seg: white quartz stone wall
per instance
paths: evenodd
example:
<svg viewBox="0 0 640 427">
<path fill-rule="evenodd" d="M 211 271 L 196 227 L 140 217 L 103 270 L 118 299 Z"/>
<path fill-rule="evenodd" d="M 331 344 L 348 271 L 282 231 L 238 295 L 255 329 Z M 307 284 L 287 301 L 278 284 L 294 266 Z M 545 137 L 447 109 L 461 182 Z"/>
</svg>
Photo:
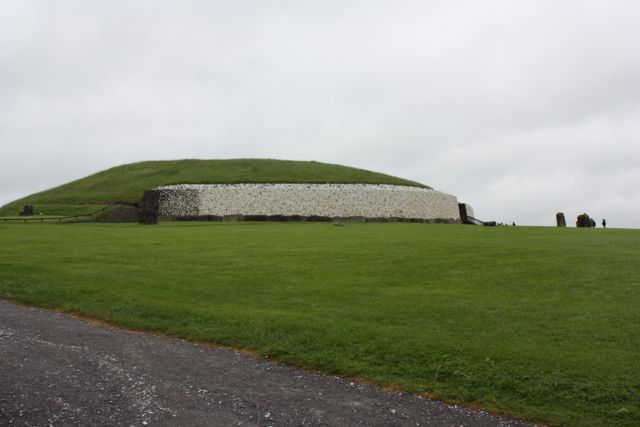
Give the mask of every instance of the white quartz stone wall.
<svg viewBox="0 0 640 427">
<path fill-rule="evenodd" d="M 190 185 L 185 184 L 156 188 L 160 191 L 159 216 L 215 216 L 248 215 L 316 216 L 340 218 L 351 217 L 380 218 L 392 218 L 460 221 L 460 215 L 457 200 L 454 196 L 430 189 L 391 185 L 353 184 L 234 184 Z"/>
</svg>

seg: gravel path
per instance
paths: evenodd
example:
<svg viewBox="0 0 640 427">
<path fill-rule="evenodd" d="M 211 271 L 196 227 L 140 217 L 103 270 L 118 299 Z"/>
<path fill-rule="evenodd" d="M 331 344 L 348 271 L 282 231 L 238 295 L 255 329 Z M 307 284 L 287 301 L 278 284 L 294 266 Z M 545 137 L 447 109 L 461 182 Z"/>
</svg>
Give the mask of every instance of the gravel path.
<svg viewBox="0 0 640 427">
<path fill-rule="evenodd" d="M 0 301 L 0 425 L 137 425 L 173 425 L 206 426 L 225 425 L 274 426 L 290 425 L 445 426 L 523 426 L 530 424 L 426 399 L 415 395 L 398 393 L 346 379 L 300 370 L 226 349 L 213 348 L 176 339 L 133 332 L 85 321 L 59 313 Z"/>
</svg>

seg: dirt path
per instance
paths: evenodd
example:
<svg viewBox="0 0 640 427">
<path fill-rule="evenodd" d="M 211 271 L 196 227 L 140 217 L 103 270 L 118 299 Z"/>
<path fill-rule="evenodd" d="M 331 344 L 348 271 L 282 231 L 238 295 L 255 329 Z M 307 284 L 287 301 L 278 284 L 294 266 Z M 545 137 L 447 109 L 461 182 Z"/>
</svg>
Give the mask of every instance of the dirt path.
<svg viewBox="0 0 640 427">
<path fill-rule="evenodd" d="M 387 391 L 373 386 L 331 376 L 303 371 L 224 349 L 212 348 L 176 339 L 131 332 L 85 321 L 52 311 L 23 307 L 0 300 L 0 425 L 190 425 L 220 425 L 279 426 L 283 425 L 452 426 L 524 426 L 529 424 L 425 399 L 418 396 Z"/>
</svg>

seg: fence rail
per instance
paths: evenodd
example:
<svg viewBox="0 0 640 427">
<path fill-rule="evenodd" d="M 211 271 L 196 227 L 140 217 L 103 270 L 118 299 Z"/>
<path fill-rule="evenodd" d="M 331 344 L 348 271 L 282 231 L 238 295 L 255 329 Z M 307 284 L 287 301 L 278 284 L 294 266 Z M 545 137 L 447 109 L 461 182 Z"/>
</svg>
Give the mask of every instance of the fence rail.
<svg viewBox="0 0 640 427">
<path fill-rule="evenodd" d="M 44 217 L 31 216 L 27 216 L 20 218 L 4 218 L 0 217 L 0 221 L 4 222 L 15 221 L 27 223 L 28 222 L 35 222 L 56 221 L 61 223 L 64 220 L 70 220 L 87 217 L 91 217 L 101 212 L 114 205 L 137 205 L 133 203 L 125 202 L 111 202 L 102 208 L 90 213 L 81 214 L 69 216 L 51 217 L 48 218 Z"/>
</svg>

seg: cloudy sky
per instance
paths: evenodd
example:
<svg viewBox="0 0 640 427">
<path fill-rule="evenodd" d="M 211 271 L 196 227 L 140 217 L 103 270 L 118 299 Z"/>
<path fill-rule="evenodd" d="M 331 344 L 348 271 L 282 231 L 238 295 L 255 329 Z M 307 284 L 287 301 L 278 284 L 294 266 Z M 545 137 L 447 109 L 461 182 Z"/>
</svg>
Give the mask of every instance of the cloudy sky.
<svg viewBox="0 0 640 427">
<path fill-rule="evenodd" d="M 119 164 L 152 159 L 207 158 L 265 158 L 314 160 L 365 168 L 423 182 L 473 205 L 478 218 L 534 225 L 554 225 L 556 211 L 564 211 L 570 223 L 583 211 L 616 227 L 640 227 L 640 3 L 636 0 L 466 0 L 361 0 L 130 1 L 0 0 L 0 204 Z"/>
</svg>

